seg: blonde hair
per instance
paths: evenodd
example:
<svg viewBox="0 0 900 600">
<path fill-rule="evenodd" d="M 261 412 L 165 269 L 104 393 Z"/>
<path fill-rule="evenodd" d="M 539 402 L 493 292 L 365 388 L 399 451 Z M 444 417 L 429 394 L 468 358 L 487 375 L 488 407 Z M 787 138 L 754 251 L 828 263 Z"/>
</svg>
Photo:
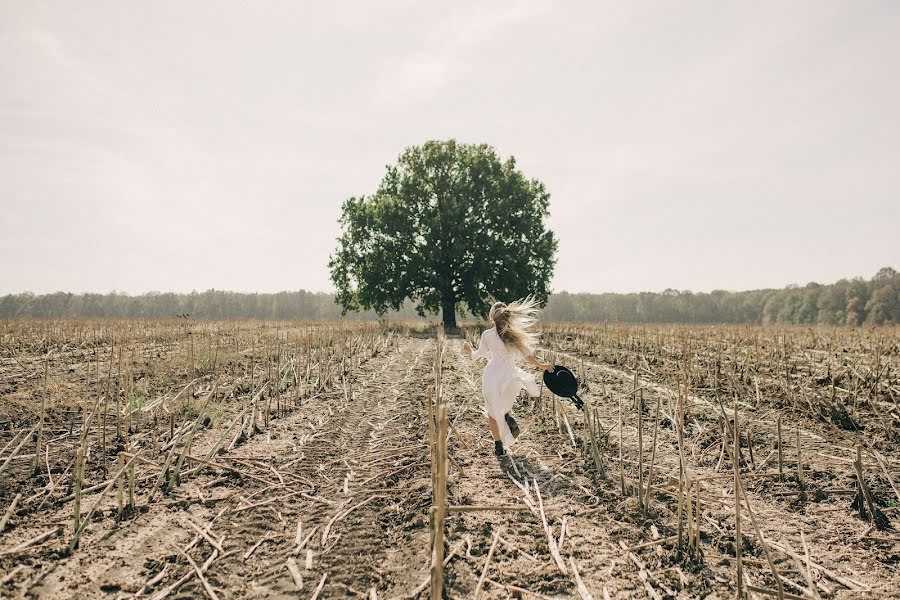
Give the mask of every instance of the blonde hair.
<svg viewBox="0 0 900 600">
<path fill-rule="evenodd" d="M 508 304 L 501 302 L 494 303 L 490 311 L 489 316 L 494 323 L 498 334 L 506 347 L 517 351 L 524 355 L 530 354 L 532 348 L 538 340 L 538 336 L 528 329 L 538 321 L 539 310 L 536 301 L 533 297 L 529 296 Z"/>
</svg>

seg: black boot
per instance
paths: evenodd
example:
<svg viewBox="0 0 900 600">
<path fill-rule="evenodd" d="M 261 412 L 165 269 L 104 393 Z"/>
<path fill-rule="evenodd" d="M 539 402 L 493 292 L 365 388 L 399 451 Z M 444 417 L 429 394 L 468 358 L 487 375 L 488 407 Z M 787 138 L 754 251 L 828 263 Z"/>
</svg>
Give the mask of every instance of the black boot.
<svg viewBox="0 0 900 600">
<path fill-rule="evenodd" d="M 516 421 L 510 413 L 506 413 L 504 417 L 507 424 L 513 437 L 516 438 L 520 435 L 520 429 Z"/>
<path fill-rule="evenodd" d="M 498 440 L 496 441 L 495 442 L 495 455 L 498 456 L 505 456 L 505 449 L 504 449 L 502 441 Z"/>
</svg>

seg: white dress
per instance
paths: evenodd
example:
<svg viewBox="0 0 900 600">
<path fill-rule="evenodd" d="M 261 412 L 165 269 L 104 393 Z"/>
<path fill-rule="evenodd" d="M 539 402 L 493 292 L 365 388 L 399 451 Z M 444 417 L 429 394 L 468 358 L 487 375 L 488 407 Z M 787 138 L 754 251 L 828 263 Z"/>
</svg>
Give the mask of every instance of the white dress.
<svg viewBox="0 0 900 600">
<path fill-rule="evenodd" d="M 499 336 L 495 328 L 489 328 L 482 333 L 478 347 L 472 354 L 472 359 L 486 358 L 490 359 L 483 372 L 483 389 L 486 411 L 497 423 L 505 447 L 514 444 L 514 439 L 503 416 L 510 411 L 520 390 L 525 388 L 531 396 L 538 396 L 541 390 L 533 377 L 517 366 L 516 361 L 523 357 L 519 351 L 507 348 Z"/>
</svg>

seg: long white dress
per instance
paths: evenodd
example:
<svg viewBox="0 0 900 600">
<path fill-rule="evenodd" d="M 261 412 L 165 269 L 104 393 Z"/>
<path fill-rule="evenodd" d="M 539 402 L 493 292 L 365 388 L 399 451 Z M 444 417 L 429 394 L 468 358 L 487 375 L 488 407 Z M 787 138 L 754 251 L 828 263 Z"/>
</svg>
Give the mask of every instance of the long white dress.
<svg viewBox="0 0 900 600">
<path fill-rule="evenodd" d="M 539 386 L 532 376 L 516 365 L 518 360 L 525 357 L 519 352 L 506 347 L 495 328 L 489 328 L 482 333 L 478 347 L 472 354 L 472 359 L 486 358 L 490 359 L 483 372 L 483 389 L 486 411 L 497 423 L 504 446 L 511 446 L 515 441 L 503 416 L 510 411 L 520 390 L 525 388 L 532 397 L 540 394 Z"/>
</svg>

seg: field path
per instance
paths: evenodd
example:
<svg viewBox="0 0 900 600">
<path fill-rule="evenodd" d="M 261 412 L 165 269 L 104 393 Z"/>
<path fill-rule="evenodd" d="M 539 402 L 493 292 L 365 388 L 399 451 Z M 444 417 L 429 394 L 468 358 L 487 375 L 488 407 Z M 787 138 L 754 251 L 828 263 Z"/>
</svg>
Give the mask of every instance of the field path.
<svg viewBox="0 0 900 600">
<path fill-rule="evenodd" d="M 361 597 L 374 588 L 382 598 L 403 595 L 417 586 L 427 574 L 428 544 L 427 509 L 431 495 L 423 395 L 432 370 L 434 340 L 407 337 L 361 366 L 352 382 L 352 400 L 346 401 L 342 391 L 308 402 L 237 448 L 215 458 L 245 474 L 239 477 L 211 472 L 189 479 L 170 496 L 144 509 L 138 516 L 112 529 L 90 528 L 79 550 L 40 575 L 23 595 L 30 597 L 114 598 L 157 597 L 186 576 L 167 598 L 204 598 L 204 585 L 179 552 L 198 535 L 191 524 L 202 529 L 209 525 L 210 542 L 203 540 L 187 552 L 199 567 L 211 556 L 215 556 L 204 576 L 218 598 L 309 598 L 322 582 L 321 597 Z M 144 584 L 161 573 L 161 578 L 145 588 Z M 213 541 L 225 551 L 223 556 L 213 548 Z"/>
<path fill-rule="evenodd" d="M 459 435 L 450 434 L 450 454 L 464 471 L 450 467 L 449 502 L 455 505 L 519 506 L 520 512 L 493 511 L 452 513 L 448 518 L 448 547 L 454 552 L 445 576 L 449 598 L 472 598 L 481 577 L 494 535 L 502 528 L 480 593 L 487 598 L 541 598 L 728 597 L 733 594 L 723 576 L 720 583 L 708 569 L 690 568 L 677 561 L 672 552 L 652 544 L 644 551 L 629 551 L 633 547 L 664 538 L 672 533 L 637 514 L 634 498 L 622 498 L 616 482 L 599 477 L 587 468 L 588 462 L 581 449 L 581 414 L 567 403 L 559 404 L 560 430 L 556 425 L 552 410 L 552 399 L 545 390 L 539 400 L 520 398 L 512 409 L 523 431 L 504 462 L 494 458 L 480 388 L 481 365 L 476 365 L 462 354 L 460 341 L 450 340 L 445 351 L 444 383 L 450 418 Z"/>
<path fill-rule="evenodd" d="M 450 454 L 464 471 L 450 467 L 449 502 L 455 505 L 488 505 L 519 506 L 524 512 L 474 512 L 451 514 L 447 520 L 449 549 L 460 548 L 448 564 L 445 580 L 449 598 L 472 598 L 482 572 L 495 531 L 502 528 L 481 592 L 487 598 L 528 597 L 572 597 L 578 589 L 570 560 L 574 560 L 580 575 L 600 599 L 604 590 L 628 598 L 644 589 L 640 580 L 622 557 L 616 542 L 624 524 L 610 523 L 607 519 L 580 515 L 603 506 L 608 500 L 602 491 L 597 492 L 589 474 L 581 468 L 581 453 L 548 428 L 540 414 L 531 410 L 530 404 L 520 400 L 514 410 L 522 431 L 507 461 L 501 462 L 494 455 L 481 395 L 480 368 L 462 354 L 460 341 L 450 340 L 445 351 L 444 383 L 450 418 L 459 435 L 450 434 Z M 539 514 L 542 501 L 548 526 L 563 558 L 565 573 L 551 556 L 549 537 Z M 528 508 L 528 503 L 538 508 L 535 513 Z"/>
</svg>

